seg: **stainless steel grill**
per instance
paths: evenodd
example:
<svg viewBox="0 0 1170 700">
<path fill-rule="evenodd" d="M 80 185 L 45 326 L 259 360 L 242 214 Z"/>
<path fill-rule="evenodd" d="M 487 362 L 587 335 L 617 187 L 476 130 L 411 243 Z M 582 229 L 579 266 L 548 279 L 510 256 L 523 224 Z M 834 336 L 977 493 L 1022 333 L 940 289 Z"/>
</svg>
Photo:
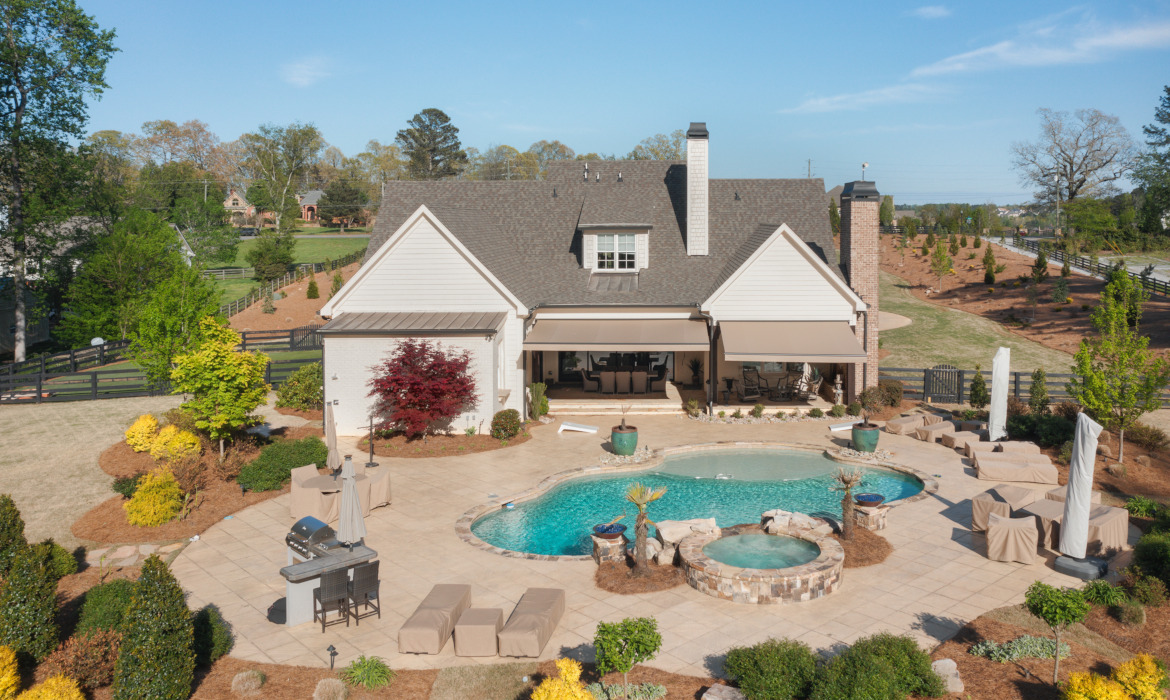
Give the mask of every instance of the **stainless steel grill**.
<svg viewBox="0 0 1170 700">
<path fill-rule="evenodd" d="M 287 546 L 302 558 L 311 559 L 327 555 L 333 550 L 339 549 L 343 546 L 336 538 L 336 533 L 329 525 L 312 516 L 306 516 L 297 521 L 286 536 L 285 541 Z"/>
</svg>

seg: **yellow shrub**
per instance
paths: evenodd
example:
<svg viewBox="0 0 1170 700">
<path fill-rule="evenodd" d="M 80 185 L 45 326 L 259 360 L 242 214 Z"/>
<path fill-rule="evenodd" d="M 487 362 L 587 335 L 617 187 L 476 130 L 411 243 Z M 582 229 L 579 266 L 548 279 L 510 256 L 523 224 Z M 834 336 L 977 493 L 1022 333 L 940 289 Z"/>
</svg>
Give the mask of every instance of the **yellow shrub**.
<svg viewBox="0 0 1170 700">
<path fill-rule="evenodd" d="M 1129 696 L 1119 684 L 1111 680 L 1093 673 L 1071 673 L 1062 691 L 1062 700 L 1130 700 Z"/>
<path fill-rule="evenodd" d="M 1160 688 L 1165 676 L 1164 672 L 1149 654 L 1139 654 L 1129 661 L 1122 664 L 1116 668 L 1111 678 L 1136 700 L 1163 700 L 1164 696 Z"/>
<path fill-rule="evenodd" d="M 8 646 L 0 646 L 0 700 L 13 700 L 19 691 L 21 679 L 15 654 Z"/>
<path fill-rule="evenodd" d="M 76 681 L 63 675 L 57 675 L 21 694 L 17 700 L 86 700 L 82 693 Z"/>
<path fill-rule="evenodd" d="M 158 467 L 142 477 L 133 497 L 122 506 L 126 510 L 128 523 L 142 527 L 154 527 L 173 520 L 179 513 L 182 507 L 183 495 L 173 474 L 168 467 Z"/>
<path fill-rule="evenodd" d="M 168 425 L 161 430 L 154 439 L 150 449 L 151 456 L 157 460 L 169 463 L 179 460 L 186 456 L 198 454 L 201 448 L 199 439 L 196 435 L 188 431 L 182 430 L 173 425 Z"/>
<path fill-rule="evenodd" d="M 559 674 L 558 678 L 546 678 L 533 692 L 530 700 L 592 700 L 593 696 L 580 681 L 582 669 L 580 663 L 572 659 L 558 659 L 555 663 Z"/>
<path fill-rule="evenodd" d="M 151 449 L 159 428 L 158 420 L 150 414 L 142 414 L 125 432 L 125 439 L 128 445 L 132 447 L 135 452 L 144 452 Z"/>
</svg>

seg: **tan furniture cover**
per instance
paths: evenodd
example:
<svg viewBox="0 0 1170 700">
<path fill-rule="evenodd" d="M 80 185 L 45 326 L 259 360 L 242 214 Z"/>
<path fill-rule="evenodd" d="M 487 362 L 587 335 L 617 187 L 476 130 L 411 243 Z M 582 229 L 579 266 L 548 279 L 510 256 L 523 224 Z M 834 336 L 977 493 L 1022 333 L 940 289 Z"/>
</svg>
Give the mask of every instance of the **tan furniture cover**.
<svg viewBox="0 0 1170 700">
<path fill-rule="evenodd" d="M 1067 485 L 1047 491 L 1045 494 L 1046 499 L 1063 502 L 1066 500 L 1067 489 Z M 1091 504 L 1101 504 L 1101 492 L 1095 490 L 1091 492 Z"/>
<path fill-rule="evenodd" d="M 320 475 L 315 463 L 291 470 L 290 505 L 290 516 L 295 520 L 308 516 L 312 516 L 326 523 L 337 521 L 339 513 L 339 493 L 323 493 L 317 488 L 306 483 Z"/>
<path fill-rule="evenodd" d="M 980 441 L 981 437 L 978 432 L 967 431 L 941 434 L 940 441 L 945 447 L 957 448 L 965 451 L 967 442 L 970 441 Z"/>
<path fill-rule="evenodd" d="M 1095 505 L 1090 509 L 1089 518 L 1088 545 L 1088 553 L 1098 556 L 1123 549 L 1128 541 L 1128 511 L 1122 508 L 1100 505 Z"/>
<path fill-rule="evenodd" d="M 964 420 L 959 422 L 959 429 L 962 431 L 976 432 L 986 429 L 986 424 L 977 420 Z"/>
<path fill-rule="evenodd" d="M 1003 441 L 996 443 L 998 451 L 1008 453 L 1023 453 L 1040 454 L 1042 449 L 1036 444 L 1031 442 L 1021 441 Z"/>
<path fill-rule="evenodd" d="M 464 584 L 438 584 L 433 587 L 399 631 L 398 637 L 399 653 L 439 654 L 452 635 L 456 622 L 471 603 L 471 586 Z"/>
<path fill-rule="evenodd" d="M 390 482 L 390 475 L 389 470 L 382 466 L 368 469 L 362 464 L 355 463 L 355 472 L 360 476 L 366 477 L 369 481 L 369 488 L 368 509 L 376 508 L 391 503 Z"/>
<path fill-rule="evenodd" d="M 920 440 L 931 442 L 936 442 L 939 437 L 943 434 L 957 432 L 954 424 L 949 421 L 940 421 L 940 422 L 928 425 L 921 426 L 915 430 L 915 436 Z"/>
<path fill-rule="evenodd" d="M 500 656 L 521 657 L 538 657 L 554 631 L 565 610 L 565 594 L 563 589 L 541 588 L 529 588 L 521 598 L 498 636 Z"/>
<path fill-rule="evenodd" d="M 498 651 L 497 636 L 503 624 L 503 611 L 498 608 L 469 608 L 463 612 L 455 626 L 454 634 L 456 655 L 469 657 L 482 656 L 496 656 Z"/>
<path fill-rule="evenodd" d="M 1031 489 L 1003 484 L 1000 484 L 972 497 L 972 531 L 983 531 L 987 530 L 988 516 L 994 513 L 1003 518 L 1009 518 L 1013 513 L 1034 502 L 1037 497 L 1037 492 Z"/>
<path fill-rule="evenodd" d="M 968 458 L 974 459 L 977 453 L 988 452 L 993 452 L 997 450 L 997 443 L 979 441 L 981 442 L 969 442 L 966 444 L 965 453 Z"/>
<path fill-rule="evenodd" d="M 317 489 L 326 499 L 330 499 L 328 517 L 321 517 L 323 521 L 331 523 L 339 521 L 341 492 L 344 482 L 344 478 L 339 475 L 336 479 L 327 474 L 310 477 L 301 481 L 301 487 Z M 369 479 L 364 476 L 355 476 L 355 484 L 363 517 L 368 516 L 371 484 Z"/>
<path fill-rule="evenodd" d="M 926 414 L 912 414 L 912 415 L 900 417 L 886 421 L 885 426 L 885 431 L 894 434 L 906 434 L 911 433 L 919 427 L 925 425 L 925 420 Z"/>
<path fill-rule="evenodd" d="M 1046 548 L 1055 550 L 1058 545 L 1059 540 L 1060 524 L 1064 514 L 1064 503 L 1045 499 L 1040 499 L 1035 502 L 1023 508 L 1021 512 L 1037 516 L 1037 529 L 1040 545 Z"/>
<path fill-rule="evenodd" d="M 1058 471 L 1045 456 L 1042 460 L 1032 459 L 1020 459 L 1025 455 L 1003 455 L 999 453 L 982 453 L 976 452 L 975 465 L 978 478 L 986 480 L 1026 482 L 1054 485 L 1058 483 Z M 1029 455 L 1025 457 L 1036 457 Z"/>
<path fill-rule="evenodd" d="M 1037 557 L 1037 543 L 1038 531 L 1035 517 L 1031 515 L 1019 518 L 1008 518 L 991 512 L 989 516 L 987 535 L 988 558 L 995 561 L 1028 563 L 1034 563 Z"/>
</svg>

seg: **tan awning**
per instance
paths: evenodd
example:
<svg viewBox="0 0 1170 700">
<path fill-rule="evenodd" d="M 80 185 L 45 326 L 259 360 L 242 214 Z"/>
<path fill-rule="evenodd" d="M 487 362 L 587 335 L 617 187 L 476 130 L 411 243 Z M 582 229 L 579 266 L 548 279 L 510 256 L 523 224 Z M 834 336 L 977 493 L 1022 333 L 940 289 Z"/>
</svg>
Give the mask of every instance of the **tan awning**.
<svg viewBox="0 0 1170 700">
<path fill-rule="evenodd" d="M 689 351 L 710 349 L 705 320 L 699 319 L 604 320 L 542 319 L 537 321 L 523 343 L 526 350 L 611 351 L 633 352 L 642 351 Z"/>
<path fill-rule="evenodd" d="M 846 321 L 789 321 L 731 322 L 720 323 L 726 361 L 774 362 L 784 361 L 795 362 L 852 363 L 866 360 L 866 354 Z"/>
</svg>

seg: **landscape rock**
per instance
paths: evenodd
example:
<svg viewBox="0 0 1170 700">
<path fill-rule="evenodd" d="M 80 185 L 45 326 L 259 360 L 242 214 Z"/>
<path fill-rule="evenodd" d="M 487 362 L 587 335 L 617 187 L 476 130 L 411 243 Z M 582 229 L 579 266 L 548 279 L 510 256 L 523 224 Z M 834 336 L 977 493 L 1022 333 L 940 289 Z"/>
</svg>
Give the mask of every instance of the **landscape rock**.
<svg viewBox="0 0 1170 700">
<path fill-rule="evenodd" d="M 1106 444 L 1098 444 L 1097 450 L 1097 454 L 1105 457 L 1110 459 L 1114 459 L 1114 454 L 1111 446 Z"/>
<path fill-rule="evenodd" d="M 1148 456 L 1144 455 L 1140 455 L 1135 458 L 1135 463 L 1143 468 L 1147 468 L 1151 466 L 1150 460 Z"/>
<path fill-rule="evenodd" d="M 1106 471 L 1113 476 L 1120 478 L 1124 478 L 1127 473 L 1126 467 L 1120 463 L 1113 463 L 1106 466 Z"/>
<path fill-rule="evenodd" d="M 761 520 L 761 524 L 764 529 L 771 534 L 790 528 L 812 530 L 824 525 L 824 521 L 802 513 L 786 511 L 780 508 L 763 513 Z"/>
<path fill-rule="evenodd" d="M 148 556 L 156 552 L 158 546 L 151 544 L 145 544 L 139 546 L 139 552 L 144 556 Z"/>
<path fill-rule="evenodd" d="M 655 554 L 654 559 L 656 564 L 665 566 L 674 564 L 677 557 L 677 547 L 671 547 L 663 548 Z"/>
<path fill-rule="evenodd" d="M 962 693 L 964 690 L 964 685 L 962 681 L 955 661 L 948 658 L 935 660 L 932 664 L 932 670 L 944 680 L 947 693 Z"/>
<path fill-rule="evenodd" d="M 701 700 L 746 700 L 746 696 L 738 689 L 724 685 L 713 685 L 701 696 Z"/>
<path fill-rule="evenodd" d="M 137 556 L 138 550 L 134 545 L 126 545 L 118 548 L 108 555 L 107 559 L 124 559 L 133 556 Z"/>
<path fill-rule="evenodd" d="M 666 520 L 655 523 L 657 531 L 656 538 L 664 547 L 675 546 L 684 538 L 696 532 L 719 534 L 719 529 L 713 517 L 705 519 L 695 519 L 675 521 L 671 520 Z"/>
<path fill-rule="evenodd" d="M 647 558 L 654 557 L 659 552 L 663 550 L 664 545 L 655 538 L 647 538 L 646 549 Z"/>
<path fill-rule="evenodd" d="M 102 548 L 88 551 L 86 555 L 86 561 L 90 563 L 99 563 L 103 555 L 110 551 L 110 548 Z"/>
</svg>

